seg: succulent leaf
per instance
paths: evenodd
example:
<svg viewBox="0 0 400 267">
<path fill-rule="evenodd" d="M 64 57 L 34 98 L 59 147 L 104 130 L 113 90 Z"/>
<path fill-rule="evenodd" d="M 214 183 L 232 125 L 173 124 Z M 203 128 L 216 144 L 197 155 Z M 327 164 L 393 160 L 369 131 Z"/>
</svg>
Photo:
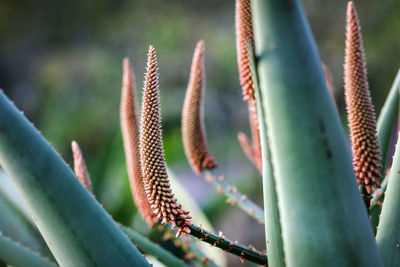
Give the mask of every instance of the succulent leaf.
<svg viewBox="0 0 400 267">
<path fill-rule="evenodd" d="M 44 267 L 57 267 L 58 265 L 50 261 L 49 259 L 42 256 L 38 253 L 33 251 L 31 248 L 27 247 L 16 241 L 6 236 L 0 232 L 0 264 L 2 260 L 9 265 L 16 266 Z"/>
<path fill-rule="evenodd" d="M 393 162 L 387 182 L 387 187 L 377 230 L 376 240 L 385 266 L 400 266 L 400 209 L 400 167 L 400 135 L 399 135 L 393 160 Z"/>
<path fill-rule="evenodd" d="M 22 114 L 7 98 L 4 93 L 0 92 L 0 163 L 16 187 L 25 204 L 31 213 L 38 228 L 58 263 L 67 266 L 94 266 L 98 265 L 119 266 L 136 265 L 149 266 L 142 254 L 136 249 L 92 195 L 81 184 L 66 163 Z"/>
<path fill-rule="evenodd" d="M 385 186 L 388 175 L 388 171 L 392 162 L 392 155 L 389 151 L 393 151 L 392 144 L 392 140 L 397 139 L 399 124 L 399 101 L 400 79 L 400 70 L 398 70 L 397 74 L 384 104 L 380 112 L 377 124 L 377 131 L 378 137 L 382 150 L 382 162 L 384 166 L 381 172 L 386 174 L 385 179 L 381 183 L 381 188 L 375 191 L 373 195 L 375 198 L 371 199 L 370 220 L 372 227 L 375 233 L 379 222 L 379 218 L 381 211 L 381 205 L 377 205 L 382 203 L 384 199 Z M 380 193 L 378 198 L 376 197 L 377 193 Z"/>
<path fill-rule="evenodd" d="M 355 178 L 350 156 L 338 115 L 328 92 L 315 42 L 301 5 L 300 1 L 262 0 L 253 0 L 253 4 L 257 65 L 262 105 L 266 115 L 265 122 L 267 126 L 278 201 L 286 266 L 383 266 L 379 254 Z"/>
<path fill-rule="evenodd" d="M 264 206 L 265 213 L 264 220 L 265 222 L 266 248 L 268 252 L 268 261 L 270 266 L 283 267 L 285 266 L 285 259 L 282 235 L 282 228 L 279 210 L 279 206 L 276 185 L 276 179 L 274 175 L 274 169 L 271 158 L 270 145 L 267 132 L 269 131 L 266 122 L 266 117 L 264 109 L 262 97 L 259 85 L 254 53 L 249 48 L 249 58 L 251 73 L 254 83 L 255 96 L 257 104 L 256 106 L 259 120 L 259 124 L 262 166 Z"/>
</svg>

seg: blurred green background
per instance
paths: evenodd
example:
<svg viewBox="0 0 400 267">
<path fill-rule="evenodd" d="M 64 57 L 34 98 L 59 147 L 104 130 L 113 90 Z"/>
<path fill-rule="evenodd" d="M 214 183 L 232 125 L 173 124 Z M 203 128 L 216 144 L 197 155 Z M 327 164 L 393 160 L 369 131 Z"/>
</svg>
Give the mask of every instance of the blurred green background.
<svg viewBox="0 0 400 267">
<path fill-rule="evenodd" d="M 154 0 L 143 1 L 109 0 L 65 1 L 54 0 L 30 1 L 0 0 L 0 86 L 37 126 L 68 162 L 73 163 L 69 144 L 76 139 L 82 147 L 94 184 L 94 190 L 109 212 L 119 221 L 130 223 L 134 210 L 128 185 L 119 122 L 119 108 L 122 68 L 122 58 L 128 56 L 131 60 L 136 76 L 136 83 L 139 93 L 142 87 L 148 46 L 152 43 L 157 49 L 160 72 L 160 83 L 164 141 L 167 162 L 188 190 L 201 205 L 218 230 L 223 230 L 227 237 L 265 248 L 263 228 L 236 208 L 226 208 L 224 198 L 216 194 L 213 188 L 191 172 L 184 155 L 180 131 L 181 111 L 194 46 L 199 39 L 205 39 L 206 55 L 207 87 L 205 101 L 205 116 L 210 148 L 220 165 L 221 173 L 262 206 L 261 178 L 243 154 L 236 139 L 236 134 L 240 131 L 248 132 L 247 105 L 242 102 L 237 72 L 234 27 L 234 1 L 220 0 L 172 0 L 168 1 Z M 365 0 L 355 2 L 358 9 L 363 31 L 370 85 L 375 106 L 378 113 L 400 64 L 400 0 L 377 1 Z M 343 117 L 343 94 L 344 30 L 346 1 L 323 1 L 307 0 L 303 3 L 318 45 L 321 57 L 333 74 L 337 100 Z M 237 264 L 237 258 L 230 263 Z"/>
</svg>

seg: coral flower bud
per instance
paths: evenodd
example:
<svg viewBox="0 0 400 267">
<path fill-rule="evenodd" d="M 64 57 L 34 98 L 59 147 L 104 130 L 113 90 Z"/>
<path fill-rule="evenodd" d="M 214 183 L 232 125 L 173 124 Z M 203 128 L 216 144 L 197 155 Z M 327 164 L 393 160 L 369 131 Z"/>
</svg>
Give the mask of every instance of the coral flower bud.
<svg viewBox="0 0 400 267">
<path fill-rule="evenodd" d="M 77 142 L 76 141 L 72 141 L 71 145 L 73 154 L 74 162 L 74 171 L 80 182 L 92 193 L 92 187 L 90 178 L 83 156 L 82 152 Z"/>
<path fill-rule="evenodd" d="M 189 81 L 184 102 L 182 114 L 182 134 L 185 152 L 189 162 L 194 172 L 200 174 L 203 168 L 213 168 L 217 167 L 217 163 L 215 162 L 208 149 L 204 127 L 202 103 L 202 99 L 205 87 L 204 47 L 204 41 L 198 41 L 193 57 Z"/>
</svg>

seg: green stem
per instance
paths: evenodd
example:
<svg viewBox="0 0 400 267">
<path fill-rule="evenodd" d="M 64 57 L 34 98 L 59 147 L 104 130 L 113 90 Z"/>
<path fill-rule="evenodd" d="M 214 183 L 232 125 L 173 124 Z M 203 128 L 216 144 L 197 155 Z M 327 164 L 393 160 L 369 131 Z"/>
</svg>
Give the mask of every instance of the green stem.
<svg viewBox="0 0 400 267">
<path fill-rule="evenodd" d="M 260 223 L 264 224 L 264 212 L 262 208 L 261 208 L 246 196 L 237 191 L 237 188 L 230 185 L 225 181 L 223 176 L 218 175 L 214 169 L 205 169 L 204 172 L 206 181 L 210 183 L 216 188 L 218 192 L 224 193 L 228 199 L 229 203 L 233 205 L 236 205 L 249 215 L 254 218 Z"/>
<path fill-rule="evenodd" d="M 240 257 L 242 261 L 246 260 L 257 263 L 263 265 L 268 265 L 267 256 L 263 253 L 258 251 L 253 248 L 242 245 L 225 238 L 222 234 L 218 235 L 212 233 L 205 230 L 200 227 L 193 225 L 189 227 L 191 231 L 190 234 L 204 242 L 208 243 L 225 251 L 232 254 L 236 255 Z"/>
<path fill-rule="evenodd" d="M 187 235 L 176 238 L 176 233 L 172 229 L 170 225 L 161 225 L 161 224 L 157 227 L 153 227 L 152 232 L 157 236 L 157 240 L 150 240 L 156 243 L 164 242 L 169 240 L 172 243 L 173 249 L 181 250 L 185 252 L 187 257 L 192 258 L 191 256 L 194 255 L 196 256 L 192 259 L 196 262 L 206 267 L 218 267 L 218 265 L 204 253 L 198 243 L 197 239 Z"/>
</svg>

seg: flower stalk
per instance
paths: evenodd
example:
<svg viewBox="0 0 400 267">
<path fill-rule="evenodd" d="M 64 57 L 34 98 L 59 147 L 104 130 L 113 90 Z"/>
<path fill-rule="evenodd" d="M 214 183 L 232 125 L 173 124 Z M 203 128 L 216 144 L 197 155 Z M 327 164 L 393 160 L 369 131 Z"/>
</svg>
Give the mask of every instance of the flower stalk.
<svg viewBox="0 0 400 267">
<path fill-rule="evenodd" d="M 225 181 L 224 177 L 217 174 L 215 170 L 206 170 L 205 175 L 205 179 L 216 188 L 217 192 L 223 194 L 227 197 L 227 202 L 233 206 L 237 206 L 250 216 L 257 220 L 260 224 L 264 224 L 264 213 L 263 209 L 253 202 L 247 196 L 242 194 L 238 191 L 236 187 L 230 185 Z"/>
<path fill-rule="evenodd" d="M 261 252 L 257 250 L 252 246 L 245 246 L 240 244 L 236 241 L 234 242 L 226 238 L 221 232 L 217 235 L 205 230 L 201 227 L 193 225 L 189 226 L 191 231 L 190 234 L 204 242 L 208 243 L 213 246 L 217 247 L 225 251 L 240 257 L 242 261 L 246 260 L 267 266 L 268 266 L 268 260 L 266 254 Z"/>
</svg>

